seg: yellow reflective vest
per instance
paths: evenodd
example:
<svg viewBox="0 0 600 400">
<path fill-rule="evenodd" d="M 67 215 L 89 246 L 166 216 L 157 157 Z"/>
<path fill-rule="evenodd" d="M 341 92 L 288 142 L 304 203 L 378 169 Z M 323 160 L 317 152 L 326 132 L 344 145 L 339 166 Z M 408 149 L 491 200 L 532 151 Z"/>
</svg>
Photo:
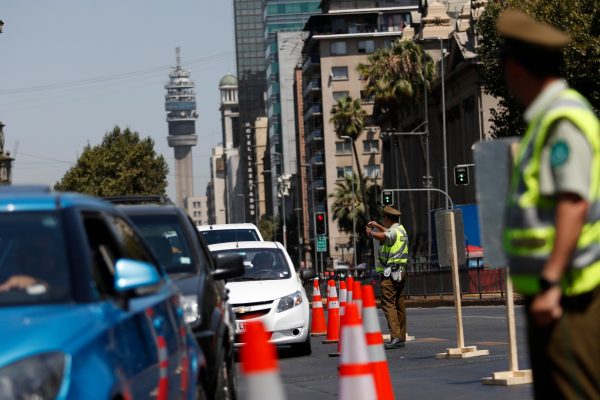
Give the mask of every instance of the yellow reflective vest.
<svg viewBox="0 0 600 400">
<path fill-rule="evenodd" d="M 405 267 L 408 260 L 408 238 L 405 230 L 403 226 L 399 224 L 395 224 L 388 229 L 396 229 L 396 240 L 392 245 L 384 244 L 380 246 L 378 259 L 376 265 L 376 272 L 382 272 L 388 266 L 394 266 Z"/>
<path fill-rule="evenodd" d="M 556 198 L 541 195 L 539 177 L 542 150 L 547 140 L 550 127 L 559 120 L 566 119 L 575 125 L 584 135 L 592 149 L 592 158 L 588 213 L 567 273 L 562 282 L 565 295 L 575 295 L 591 291 L 600 284 L 600 123 L 585 98 L 573 89 L 565 89 L 557 96 L 544 113 L 531 121 L 521 142 L 515 159 L 508 199 L 504 235 L 504 246 L 508 256 L 511 273 L 515 289 L 525 294 L 536 294 L 540 291 L 538 277 L 553 248 L 556 235 L 555 224 Z"/>
</svg>

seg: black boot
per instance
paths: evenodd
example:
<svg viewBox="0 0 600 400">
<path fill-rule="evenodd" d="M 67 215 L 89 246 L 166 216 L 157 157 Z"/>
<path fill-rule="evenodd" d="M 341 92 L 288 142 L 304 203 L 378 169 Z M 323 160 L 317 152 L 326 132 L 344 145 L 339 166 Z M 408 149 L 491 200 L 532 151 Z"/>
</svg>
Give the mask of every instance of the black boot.
<svg viewBox="0 0 600 400">
<path fill-rule="evenodd" d="M 393 339 L 384 345 L 384 347 L 387 351 L 387 349 L 392 349 L 405 347 L 405 341 L 399 338 L 393 338 Z"/>
</svg>

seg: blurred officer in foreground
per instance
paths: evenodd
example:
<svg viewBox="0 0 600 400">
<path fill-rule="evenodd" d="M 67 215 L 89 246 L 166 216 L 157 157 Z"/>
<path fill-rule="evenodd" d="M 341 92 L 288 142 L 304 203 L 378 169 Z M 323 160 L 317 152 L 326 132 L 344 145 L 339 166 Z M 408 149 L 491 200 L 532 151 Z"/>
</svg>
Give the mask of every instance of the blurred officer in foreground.
<svg viewBox="0 0 600 400">
<path fill-rule="evenodd" d="M 390 206 L 385 206 L 383 210 L 383 225 L 371 220 L 367 225 L 366 230 L 367 235 L 379 241 L 380 245 L 376 266 L 376 270 L 380 276 L 381 288 L 380 293 L 381 306 L 386 318 L 390 332 L 391 340 L 383 346 L 386 350 L 404 347 L 406 335 L 406 311 L 402 292 L 404 287 L 406 274 L 406 266 L 408 259 L 408 239 L 405 228 L 399 223 L 401 212 Z"/>
<path fill-rule="evenodd" d="M 510 270 L 515 288 L 526 296 L 529 347 L 534 381 L 534 390 L 536 399 L 600 399 L 600 124 L 591 107 L 583 96 L 569 87 L 566 81 L 560 78 L 559 67 L 562 62 L 561 50 L 570 42 L 569 36 L 551 26 L 537 22 L 522 12 L 507 9 L 497 19 L 497 32 L 503 40 L 501 58 L 506 85 L 514 97 L 524 108 L 524 118 L 528 126 L 515 157 L 507 206 L 504 243 L 509 258 Z"/>
</svg>

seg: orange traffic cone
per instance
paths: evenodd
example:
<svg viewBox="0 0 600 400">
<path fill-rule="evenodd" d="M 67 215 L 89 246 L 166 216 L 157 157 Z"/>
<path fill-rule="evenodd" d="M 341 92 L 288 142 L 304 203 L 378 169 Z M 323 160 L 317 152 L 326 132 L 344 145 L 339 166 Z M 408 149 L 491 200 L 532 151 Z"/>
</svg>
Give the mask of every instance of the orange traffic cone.
<svg viewBox="0 0 600 400">
<path fill-rule="evenodd" d="M 335 283 L 333 280 L 329 280 L 328 285 L 328 316 L 327 335 L 326 339 L 321 342 L 325 343 L 335 343 L 339 341 L 340 322 L 339 305 Z"/>
<path fill-rule="evenodd" d="M 346 311 L 344 318 L 341 341 L 343 342 L 339 371 L 339 399 L 344 400 L 360 400 L 377 399 L 375 385 L 369 362 L 364 330 L 361 324 L 358 312 L 358 308 L 356 304 L 347 304 Z"/>
<path fill-rule="evenodd" d="M 347 288 L 345 283 L 342 279 L 340 283 L 339 306 L 340 304 L 340 317 L 344 315 L 345 311 L 345 307 L 347 302 Z"/>
<path fill-rule="evenodd" d="M 313 294 L 312 311 L 311 334 L 313 336 L 324 336 L 327 332 L 327 328 L 325 320 L 325 316 L 320 292 L 319 279 L 315 277 L 314 281 Z"/>
<path fill-rule="evenodd" d="M 274 345 L 268 342 L 267 335 L 261 321 L 252 321 L 246 323 L 246 330 L 242 335 L 242 341 L 244 344 L 240 351 L 241 366 L 242 372 L 246 379 L 248 389 L 246 399 L 250 400 L 277 399 L 285 399 L 283 388 L 278 371 L 278 367 L 276 351 Z"/>
<path fill-rule="evenodd" d="M 362 318 L 365 331 L 369 360 L 372 370 L 378 397 L 379 400 L 394 400 L 394 395 L 388 365 L 383 344 L 383 339 L 378 318 L 373 286 L 369 285 L 362 285 L 363 305 L 363 313 Z"/>
<path fill-rule="evenodd" d="M 359 318 L 363 317 L 362 316 L 362 310 L 363 306 L 362 299 L 362 289 L 361 291 L 362 286 L 361 282 L 357 280 L 358 281 L 354 281 L 353 292 L 353 301 L 357 306 L 359 314 Z"/>
<path fill-rule="evenodd" d="M 340 294 L 339 298 L 340 302 L 340 337 L 341 335 L 341 329 L 342 331 L 341 321 L 343 320 L 345 312 L 345 308 L 347 304 L 347 291 L 346 284 L 342 279 L 340 282 Z M 339 357 L 341 350 L 341 340 L 338 340 L 338 345 L 337 352 L 333 352 L 329 353 L 329 357 Z"/>
<path fill-rule="evenodd" d="M 347 303 L 349 303 L 353 301 L 353 293 L 354 281 L 353 277 L 349 275 L 347 278 L 346 282 L 347 288 Z"/>
</svg>

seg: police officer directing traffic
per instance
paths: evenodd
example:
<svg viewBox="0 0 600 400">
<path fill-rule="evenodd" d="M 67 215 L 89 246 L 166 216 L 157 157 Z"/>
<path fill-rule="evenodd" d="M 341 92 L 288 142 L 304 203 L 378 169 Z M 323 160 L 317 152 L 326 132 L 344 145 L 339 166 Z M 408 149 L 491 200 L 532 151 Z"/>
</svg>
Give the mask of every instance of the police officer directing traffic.
<svg viewBox="0 0 600 400">
<path fill-rule="evenodd" d="M 376 270 L 380 276 L 381 284 L 381 306 L 386 317 L 392 340 L 384 345 L 385 349 L 404 348 L 406 335 L 406 311 L 402 292 L 404 287 L 408 257 L 408 240 L 405 228 L 399 223 L 400 211 L 390 206 L 385 206 L 383 210 L 383 225 L 371 220 L 367 225 L 366 230 L 367 235 L 379 241 L 380 245 L 376 266 Z"/>
<path fill-rule="evenodd" d="M 514 287 L 525 295 L 529 346 L 536 398 L 600 398 L 600 124 L 587 100 L 567 84 L 560 74 L 562 51 L 571 42 L 568 35 L 547 24 L 540 23 L 520 11 L 507 9 L 498 17 L 496 28 L 504 42 L 501 47 L 501 59 L 506 86 L 523 109 L 527 128 L 516 153 L 507 203 L 504 240 Z"/>
</svg>

